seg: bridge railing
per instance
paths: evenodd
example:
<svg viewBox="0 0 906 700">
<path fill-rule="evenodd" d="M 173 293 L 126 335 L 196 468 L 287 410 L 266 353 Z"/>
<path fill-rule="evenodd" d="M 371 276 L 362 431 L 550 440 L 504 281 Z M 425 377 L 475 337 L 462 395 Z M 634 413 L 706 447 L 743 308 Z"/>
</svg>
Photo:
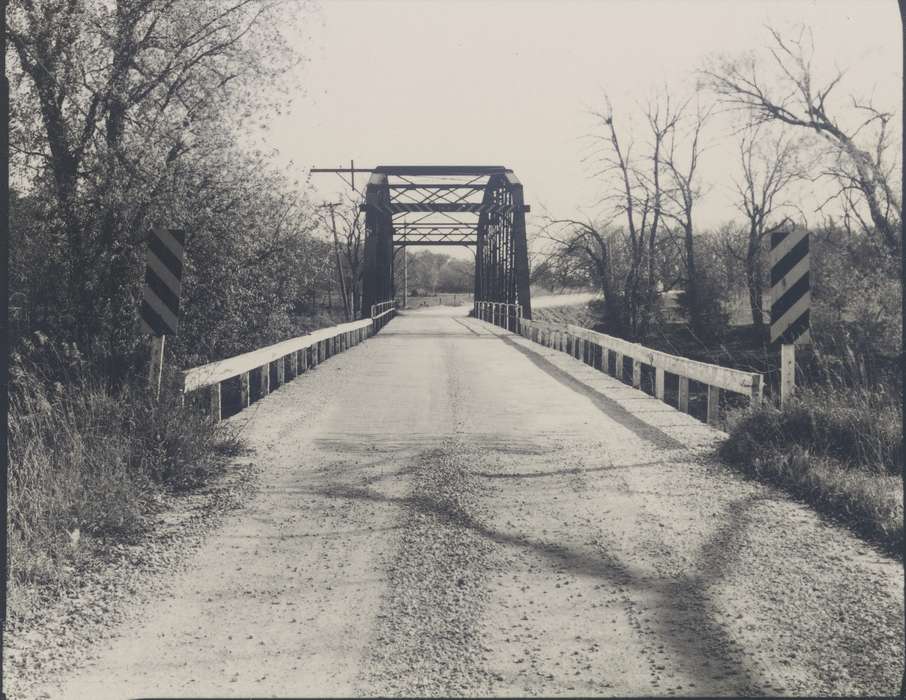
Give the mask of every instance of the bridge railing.
<svg viewBox="0 0 906 700">
<path fill-rule="evenodd" d="M 210 415 L 215 422 L 222 418 L 223 397 L 222 384 L 239 378 L 240 411 L 249 406 L 252 401 L 262 398 L 283 384 L 330 357 L 361 342 L 375 333 L 373 319 L 367 318 L 361 320 L 323 329 L 247 353 L 187 370 L 182 373 L 181 379 L 184 396 L 201 391 L 207 391 Z"/>
<path fill-rule="evenodd" d="M 651 349 L 645 346 L 571 324 L 558 325 L 522 319 L 519 326 L 519 334 L 543 345 L 563 351 L 625 382 L 627 373 L 626 360 L 630 360 L 631 370 L 629 381 L 634 388 L 641 389 L 642 365 L 653 367 L 655 374 L 655 395 L 661 402 L 665 400 L 665 375 L 669 373 L 678 376 L 678 408 L 685 413 L 689 412 L 690 380 L 705 384 L 707 400 L 706 421 L 712 424 L 718 421 L 720 390 L 747 396 L 752 403 L 759 403 L 763 400 L 764 375 L 701 362 Z M 614 373 L 610 372 L 610 359 L 613 359 Z"/>
<path fill-rule="evenodd" d="M 515 333 L 519 332 L 520 323 L 523 319 L 522 312 L 522 306 L 518 304 L 511 304 L 499 302 L 475 301 L 475 317 L 488 322 Z"/>
<path fill-rule="evenodd" d="M 373 333 L 375 334 L 389 322 L 397 313 L 396 300 L 388 300 L 371 306 L 371 317 L 373 325 Z"/>
</svg>

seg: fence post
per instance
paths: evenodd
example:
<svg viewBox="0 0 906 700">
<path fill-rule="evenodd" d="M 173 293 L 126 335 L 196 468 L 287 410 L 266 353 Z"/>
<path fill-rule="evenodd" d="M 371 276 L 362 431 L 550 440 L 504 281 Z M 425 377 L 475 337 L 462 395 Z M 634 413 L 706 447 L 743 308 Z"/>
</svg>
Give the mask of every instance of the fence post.
<svg viewBox="0 0 906 700">
<path fill-rule="evenodd" d="M 655 394 L 657 399 L 663 401 L 665 396 L 665 373 L 663 369 L 656 367 L 655 370 Z"/>
<path fill-rule="evenodd" d="M 641 362 L 633 357 L 632 364 L 632 386 L 637 389 L 640 389 L 641 385 Z"/>
<path fill-rule="evenodd" d="M 293 379 L 298 376 L 298 353 L 295 351 L 289 354 L 289 369 L 290 379 Z"/>
<path fill-rule="evenodd" d="M 623 355 L 618 352 L 614 352 L 615 360 L 615 377 L 622 382 L 624 374 L 623 359 Z"/>
</svg>

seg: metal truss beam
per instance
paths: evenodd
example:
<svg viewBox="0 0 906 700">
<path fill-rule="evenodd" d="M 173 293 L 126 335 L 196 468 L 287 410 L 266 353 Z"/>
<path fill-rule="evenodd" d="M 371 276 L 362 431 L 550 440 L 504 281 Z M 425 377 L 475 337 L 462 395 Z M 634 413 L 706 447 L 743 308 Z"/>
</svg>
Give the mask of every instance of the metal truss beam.
<svg viewBox="0 0 906 700">
<path fill-rule="evenodd" d="M 386 175 L 407 176 L 471 176 L 490 175 L 508 172 L 508 169 L 503 166 L 485 166 L 463 165 L 450 166 L 434 165 L 395 165 L 391 166 L 378 166 L 372 171 Z"/>
<path fill-rule="evenodd" d="M 403 184 L 388 184 L 390 190 L 417 190 L 421 189 L 450 190 L 464 190 L 483 191 L 485 188 L 485 184 L 432 183 L 422 183 L 414 184 L 407 183 Z"/>
<path fill-rule="evenodd" d="M 457 241 L 453 240 L 446 241 L 442 240 L 406 241 L 395 241 L 394 244 L 397 247 L 422 246 L 430 247 L 439 246 L 457 246 L 472 247 L 477 246 L 477 242 L 473 239 Z"/>
<path fill-rule="evenodd" d="M 488 209 L 492 213 L 498 210 L 507 212 L 513 205 L 505 205 L 501 206 L 492 204 L 463 202 L 450 203 L 442 202 L 431 203 L 422 202 L 418 203 L 410 202 L 390 202 L 386 210 L 393 214 L 408 213 L 471 213 L 480 214 L 484 209 Z M 530 207 L 522 204 L 524 213 L 530 211 Z M 368 205 L 362 204 L 360 210 L 366 211 Z"/>
<path fill-rule="evenodd" d="M 366 220 L 365 265 L 363 291 L 363 308 L 390 299 L 394 293 L 392 272 L 394 251 L 411 246 L 461 246 L 475 249 L 475 300 L 521 304 L 524 318 L 532 318 L 529 283 L 525 215 L 530 209 L 524 202 L 522 186 L 511 170 L 501 166 L 404 166 L 379 166 L 373 169 L 362 208 Z M 459 178 L 459 182 L 417 181 L 421 178 Z"/>
</svg>

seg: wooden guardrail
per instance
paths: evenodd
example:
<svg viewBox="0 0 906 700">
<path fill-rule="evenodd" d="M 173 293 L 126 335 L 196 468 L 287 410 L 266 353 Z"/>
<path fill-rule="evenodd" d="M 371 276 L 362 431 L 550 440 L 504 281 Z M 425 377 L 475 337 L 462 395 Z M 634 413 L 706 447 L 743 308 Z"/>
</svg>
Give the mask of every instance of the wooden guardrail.
<svg viewBox="0 0 906 700">
<path fill-rule="evenodd" d="M 371 318 L 323 329 L 254 351 L 187 370 L 182 373 L 183 394 L 187 394 L 205 389 L 209 391 L 210 416 L 218 422 L 222 415 L 222 383 L 238 377 L 240 381 L 240 410 L 249 406 L 251 402 L 265 396 L 278 387 L 333 355 L 352 347 L 374 334 L 374 322 Z M 257 378 L 257 396 L 252 396 L 253 376 Z M 272 385 L 271 378 L 274 369 L 276 382 Z"/>
<path fill-rule="evenodd" d="M 661 402 L 665 400 L 665 375 L 669 373 L 678 376 L 678 408 L 685 413 L 689 412 L 689 382 L 695 381 L 705 385 L 707 400 L 706 421 L 713 424 L 718 418 L 720 390 L 747 396 L 752 403 L 760 403 L 763 399 L 764 376 L 759 373 L 748 372 L 701 362 L 651 349 L 645 346 L 571 324 L 555 324 L 524 319 L 519 314 L 518 334 L 543 345 L 566 352 L 589 364 L 593 364 L 592 352 L 596 349 L 600 354 L 600 369 L 610 374 L 610 355 L 614 360 L 614 377 L 626 382 L 624 358 L 630 358 L 632 366 L 630 382 L 633 387 L 641 389 L 642 365 L 653 367 L 655 372 L 655 395 Z M 485 309 L 481 312 L 486 316 L 489 312 Z"/>
<path fill-rule="evenodd" d="M 559 325 L 540 321 L 530 321 L 522 317 L 522 308 L 517 304 L 504 304 L 477 300 L 475 304 L 475 317 L 514 332 L 545 346 L 566 352 L 588 364 L 594 364 L 592 354 L 593 349 L 600 353 L 600 369 L 610 375 L 610 355 L 614 356 L 614 376 L 621 381 L 626 381 L 624 357 L 632 359 L 632 372 L 630 383 L 637 389 L 642 389 L 642 365 L 654 367 L 654 395 L 664 402 L 666 374 L 675 374 L 679 381 L 677 401 L 678 408 L 685 413 L 689 413 L 689 381 L 695 381 L 705 385 L 707 394 L 707 423 L 717 423 L 721 390 L 747 396 L 752 403 L 761 403 L 764 395 L 764 378 L 761 374 L 723 367 L 651 349 L 639 344 L 570 324 Z"/>
<path fill-rule="evenodd" d="M 240 411 L 252 403 L 252 378 L 256 378 L 257 391 L 254 400 L 261 398 L 283 384 L 335 354 L 342 352 L 379 332 L 396 315 L 395 301 L 387 301 L 371 306 L 371 317 L 323 329 L 257 350 L 187 370 L 181 373 L 182 395 L 208 389 L 210 414 L 214 422 L 222 418 L 222 383 L 238 377 L 240 382 Z"/>
<path fill-rule="evenodd" d="M 519 324 L 522 319 L 522 306 L 518 304 L 511 304 L 499 302 L 476 301 L 474 307 L 474 313 L 475 317 L 514 332 L 518 332 Z"/>
</svg>

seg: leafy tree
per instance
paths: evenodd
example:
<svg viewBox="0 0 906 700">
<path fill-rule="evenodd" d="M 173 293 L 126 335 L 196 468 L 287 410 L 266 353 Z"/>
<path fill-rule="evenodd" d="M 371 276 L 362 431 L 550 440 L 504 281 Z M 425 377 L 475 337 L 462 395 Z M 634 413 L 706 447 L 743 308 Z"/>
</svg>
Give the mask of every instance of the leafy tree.
<svg viewBox="0 0 906 700">
<path fill-rule="evenodd" d="M 197 168 L 180 166 L 189 153 L 221 150 L 230 139 L 228 127 L 246 123 L 267 112 L 261 87 L 272 84 L 294 59 L 280 38 L 277 3 L 252 0 L 18 0 L 9 7 L 7 36 L 12 56 L 10 69 L 15 108 L 11 116 L 11 149 L 15 173 L 28 182 L 28 191 L 53 202 L 49 223 L 56 249 L 62 249 L 59 280 L 64 289 L 61 333 L 77 340 L 114 380 L 124 375 L 136 342 L 133 322 L 142 272 L 144 240 L 152 222 L 186 226 L 174 211 L 187 185 L 184 176 Z"/>
</svg>

